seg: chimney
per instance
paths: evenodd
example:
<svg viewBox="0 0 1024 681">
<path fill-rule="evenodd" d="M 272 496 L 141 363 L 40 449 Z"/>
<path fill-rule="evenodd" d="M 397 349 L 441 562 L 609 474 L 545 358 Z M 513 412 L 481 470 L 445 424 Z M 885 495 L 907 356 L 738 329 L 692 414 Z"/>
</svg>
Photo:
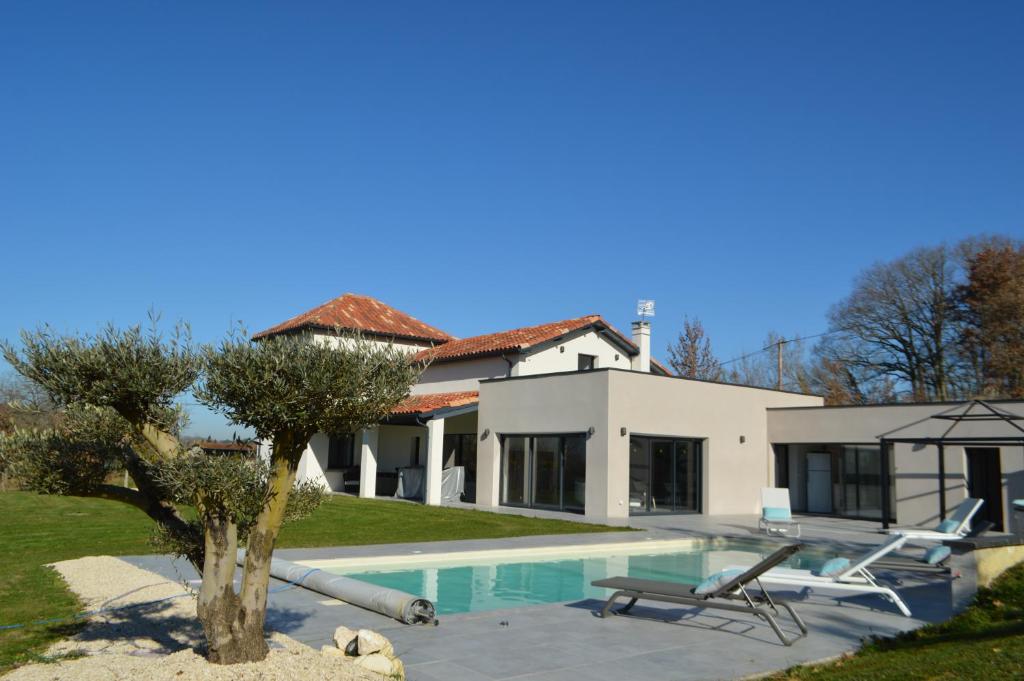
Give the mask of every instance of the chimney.
<svg viewBox="0 0 1024 681">
<path fill-rule="evenodd" d="M 650 323 L 646 321 L 634 321 L 632 324 L 632 339 L 639 349 L 638 355 L 634 356 L 631 361 L 631 366 L 632 370 L 646 373 L 650 373 L 650 334 L 651 332 Z"/>
</svg>

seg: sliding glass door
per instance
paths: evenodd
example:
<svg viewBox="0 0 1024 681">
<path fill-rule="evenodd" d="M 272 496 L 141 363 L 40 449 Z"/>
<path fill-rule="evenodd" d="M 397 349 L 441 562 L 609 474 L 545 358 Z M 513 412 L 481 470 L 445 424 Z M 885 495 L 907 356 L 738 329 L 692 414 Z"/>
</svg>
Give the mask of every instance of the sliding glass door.
<svg viewBox="0 0 1024 681">
<path fill-rule="evenodd" d="M 586 451 L 585 435 L 552 435 L 532 436 L 510 435 L 502 438 L 501 488 L 500 503 L 504 505 L 529 507 L 564 511 L 583 512 L 585 507 Z"/>
<path fill-rule="evenodd" d="M 700 508 L 700 440 L 632 436 L 630 442 L 630 513 L 661 513 L 698 512 Z"/>
</svg>

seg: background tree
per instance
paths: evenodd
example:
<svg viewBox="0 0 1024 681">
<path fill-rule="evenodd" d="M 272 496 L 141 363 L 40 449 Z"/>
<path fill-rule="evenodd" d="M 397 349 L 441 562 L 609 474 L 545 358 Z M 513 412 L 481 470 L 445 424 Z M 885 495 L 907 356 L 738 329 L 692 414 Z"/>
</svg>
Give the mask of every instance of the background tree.
<svg viewBox="0 0 1024 681">
<path fill-rule="evenodd" d="M 695 318 L 691 321 L 687 316 L 684 320 L 684 326 L 675 343 L 669 345 L 668 350 L 669 355 L 668 362 L 672 369 L 680 376 L 688 378 L 703 380 L 720 380 L 722 376 L 722 369 L 711 348 L 711 344 L 699 319 Z"/>
<path fill-rule="evenodd" d="M 965 259 L 966 281 L 955 290 L 959 312 L 965 325 L 960 344 L 968 369 L 974 374 L 977 393 L 989 397 L 1024 398 L 1024 244 L 1000 238 L 966 242 L 962 247 Z"/>
<path fill-rule="evenodd" d="M 958 360 L 957 346 L 963 330 L 953 306 L 957 265 L 948 247 L 919 248 L 894 261 L 873 265 L 856 279 L 853 292 L 829 311 L 830 331 L 832 335 L 820 347 L 822 356 L 860 374 L 862 382 L 870 383 L 892 381 L 916 400 L 945 400 L 962 392 L 964 380 Z"/>
<path fill-rule="evenodd" d="M 777 388 L 780 384 L 778 369 L 778 347 L 781 342 L 782 361 L 783 370 L 781 379 L 782 389 L 808 393 L 813 391 L 814 383 L 805 342 L 798 335 L 788 339 L 776 332 L 772 331 L 766 336 L 761 351 L 746 354 L 731 362 L 725 375 L 727 381 L 734 384 L 771 388 Z"/>
</svg>

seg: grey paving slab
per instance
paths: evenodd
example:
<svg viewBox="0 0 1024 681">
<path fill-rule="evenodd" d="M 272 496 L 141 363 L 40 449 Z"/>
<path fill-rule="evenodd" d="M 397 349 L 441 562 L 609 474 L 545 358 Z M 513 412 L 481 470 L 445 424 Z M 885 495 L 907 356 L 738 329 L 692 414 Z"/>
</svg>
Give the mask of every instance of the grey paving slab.
<svg viewBox="0 0 1024 681">
<path fill-rule="evenodd" d="M 561 681 L 571 679 L 669 681 L 734 678 L 776 670 L 854 650 L 866 636 L 888 636 L 950 616 L 952 599 L 949 579 L 905 575 L 898 589 L 914 612 L 914 618 L 904 618 L 887 602 L 877 597 L 799 590 L 786 592 L 812 632 L 791 647 L 783 647 L 765 623 L 745 615 L 650 603 L 638 604 L 632 617 L 599 618 L 601 601 L 588 600 L 441 617 L 439 626 L 407 626 L 387 618 L 293 586 L 270 594 L 267 625 L 315 647 L 329 643 L 336 626 L 373 628 L 391 639 L 412 681 Z M 485 549 L 563 546 L 686 537 L 765 538 L 757 533 L 755 516 L 663 516 L 631 519 L 641 531 L 408 544 L 280 550 L 276 555 L 291 560 L 445 552 L 474 551 Z M 839 554 L 859 552 L 881 540 L 875 523 L 804 517 L 804 543 Z M 195 580 L 197 575 L 186 563 L 161 556 L 126 557 L 136 565 L 174 579 Z M 795 634 L 795 626 L 782 619 L 783 628 Z M 275 581 L 271 589 L 287 586 Z"/>
</svg>

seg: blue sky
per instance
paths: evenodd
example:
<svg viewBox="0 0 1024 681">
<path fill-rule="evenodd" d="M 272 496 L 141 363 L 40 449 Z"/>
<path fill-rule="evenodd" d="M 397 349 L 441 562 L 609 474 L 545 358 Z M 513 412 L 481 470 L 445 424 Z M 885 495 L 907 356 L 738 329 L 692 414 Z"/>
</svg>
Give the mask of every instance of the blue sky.
<svg viewBox="0 0 1024 681">
<path fill-rule="evenodd" d="M 0 223 L 2 251 L 0 337 L 44 321 L 68 330 L 142 321 L 149 307 L 191 322 L 196 340 L 215 341 L 238 319 L 258 330 L 349 290 L 372 295 L 456 335 L 468 335 L 596 312 L 627 329 L 638 297 L 657 299 L 653 344 L 659 357 L 685 314 L 702 318 L 723 360 L 759 347 L 767 331 L 810 335 L 825 329 L 824 315 L 863 267 L 915 247 L 984 232 L 1024 235 L 1024 3 L 681 3 L 519 2 L 415 3 L 163 3 L 133 2 L 6 2 L 0 8 Z M 229 433 L 211 415 L 195 414 L 196 432 Z"/>
</svg>

